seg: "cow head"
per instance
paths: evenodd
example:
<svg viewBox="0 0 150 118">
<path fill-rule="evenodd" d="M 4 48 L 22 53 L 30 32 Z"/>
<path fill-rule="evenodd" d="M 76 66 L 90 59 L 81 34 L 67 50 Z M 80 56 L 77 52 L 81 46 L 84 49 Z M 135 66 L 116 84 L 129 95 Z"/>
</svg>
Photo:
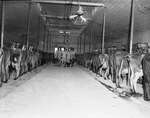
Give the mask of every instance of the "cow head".
<svg viewBox="0 0 150 118">
<path fill-rule="evenodd" d="M 22 51 L 25 51 L 27 48 L 27 46 L 25 45 L 22 46 Z"/>
<path fill-rule="evenodd" d="M 32 52 L 33 48 L 33 46 L 29 46 L 29 51 Z"/>
<path fill-rule="evenodd" d="M 21 43 L 16 43 L 16 48 L 19 48 L 20 44 Z"/>
<path fill-rule="evenodd" d="M 16 43 L 13 43 L 11 47 L 12 50 L 16 50 L 16 46 L 15 48 Z"/>
</svg>

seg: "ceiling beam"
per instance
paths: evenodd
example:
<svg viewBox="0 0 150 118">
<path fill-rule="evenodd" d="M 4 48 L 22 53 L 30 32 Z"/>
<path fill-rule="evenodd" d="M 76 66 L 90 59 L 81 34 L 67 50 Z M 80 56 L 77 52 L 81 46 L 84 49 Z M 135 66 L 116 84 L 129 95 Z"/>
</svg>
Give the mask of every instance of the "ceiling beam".
<svg viewBox="0 0 150 118">
<path fill-rule="evenodd" d="M 45 24 L 52 27 L 66 27 L 66 25 L 62 25 L 54 24 Z"/>
<path fill-rule="evenodd" d="M 62 20 L 67 19 L 67 17 L 59 16 L 55 16 L 42 14 L 41 16 L 43 17 L 56 19 L 64 19 Z"/>
<path fill-rule="evenodd" d="M 50 33 L 52 35 L 63 36 L 67 34 L 62 34 L 54 32 Z M 74 37 L 75 36 L 76 37 L 80 35 L 78 34 L 69 34 L 69 36 Z"/>
<path fill-rule="evenodd" d="M 80 32 L 81 31 L 74 30 L 70 30 L 70 33 L 73 34 L 79 34 Z M 62 29 L 51 29 L 48 31 L 55 32 L 59 32 L 59 30 L 64 30 Z"/>
<path fill-rule="evenodd" d="M 59 4 L 72 5 L 80 5 L 85 6 L 98 7 L 104 7 L 104 4 L 102 3 L 96 3 L 88 2 L 84 2 L 70 1 L 57 1 L 43 0 L 32 0 L 32 2 L 44 3 L 48 4 L 46 3 L 53 4 Z"/>
<path fill-rule="evenodd" d="M 80 29 L 82 27 L 84 26 L 73 25 L 73 26 L 68 25 L 70 26 L 65 25 L 53 24 L 51 24 L 47 23 L 46 25 L 53 27 L 67 27 L 76 28 Z"/>
</svg>

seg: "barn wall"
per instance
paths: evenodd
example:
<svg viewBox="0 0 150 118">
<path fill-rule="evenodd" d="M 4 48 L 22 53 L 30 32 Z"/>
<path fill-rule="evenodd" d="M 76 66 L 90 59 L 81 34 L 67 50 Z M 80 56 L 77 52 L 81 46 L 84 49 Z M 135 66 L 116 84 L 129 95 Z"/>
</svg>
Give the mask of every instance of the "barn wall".
<svg viewBox="0 0 150 118">
<path fill-rule="evenodd" d="M 101 50 L 101 37 L 99 36 L 93 36 L 93 40 L 96 41 L 94 43 L 94 47 L 92 48 L 96 49 Z"/>
<path fill-rule="evenodd" d="M 24 43 L 25 45 L 25 40 L 22 40 L 22 34 L 24 33 L 20 33 L 14 32 L 16 33 L 13 32 L 5 31 L 4 38 L 4 44 L 8 42 L 11 43 L 12 42 L 16 42 L 21 44 Z M 32 45 L 36 50 L 37 48 L 37 34 L 33 33 L 30 33 L 29 44 Z"/>
<path fill-rule="evenodd" d="M 139 34 L 134 34 L 134 37 L 133 44 L 140 42 L 138 43 L 150 43 L 150 31 L 144 31 L 146 32 L 137 33 Z M 124 37 L 124 38 L 113 40 L 111 41 L 113 42 L 108 42 L 108 45 L 111 46 L 117 46 L 117 48 L 121 49 L 122 44 L 123 45 L 126 45 L 127 43 L 127 37 Z"/>
<path fill-rule="evenodd" d="M 13 42 L 15 38 L 16 40 L 17 37 L 12 34 L 13 33 L 7 32 L 5 30 L 4 37 L 4 43 L 7 42 Z"/>
<path fill-rule="evenodd" d="M 78 38 L 77 36 L 69 36 L 70 42 L 70 44 L 66 44 L 64 43 L 65 39 L 65 37 L 60 35 L 52 35 L 51 39 L 52 37 L 51 51 L 52 53 L 54 51 L 54 47 L 72 47 L 76 50 L 74 51 L 77 52 L 77 48 Z M 90 37 L 86 36 L 86 40 L 85 43 L 86 41 L 85 48 L 85 52 L 89 52 L 89 38 Z M 83 45 L 84 39 L 82 36 L 81 45 L 81 53 L 83 53 L 84 47 L 84 43 Z M 80 50 L 80 45 L 78 45 L 78 54 Z M 91 46 L 91 52 L 93 50 L 93 46 Z"/>
</svg>

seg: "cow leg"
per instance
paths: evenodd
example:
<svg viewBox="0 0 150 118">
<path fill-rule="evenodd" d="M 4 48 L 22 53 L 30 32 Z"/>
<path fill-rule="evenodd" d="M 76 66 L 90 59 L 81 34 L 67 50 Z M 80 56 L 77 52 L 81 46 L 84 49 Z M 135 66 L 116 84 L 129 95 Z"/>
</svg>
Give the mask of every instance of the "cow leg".
<svg viewBox="0 0 150 118">
<path fill-rule="evenodd" d="M 113 83 L 116 83 L 116 70 L 114 68 L 112 72 L 114 73 L 112 73 L 113 79 Z"/>
<path fill-rule="evenodd" d="M 136 93 L 137 93 L 137 87 L 136 84 L 137 86 L 137 81 L 139 77 L 140 76 L 135 75 L 133 79 L 133 92 Z"/>
<path fill-rule="evenodd" d="M 107 79 L 108 79 L 108 74 L 109 68 L 106 68 L 104 75 L 104 78 Z"/>
<path fill-rule="evenodd" d="M 20 71 L 23 71 L 20 73 L 24 74 L 25 72 L 25 63 L 23 61 L 23 65 L 20 67 Z"/>
<path fill-rule="evenodd" d="M 115 70 L 116 78 L 116 87 L 121 88 L 120 85 L 120 80 L 119 73 L 116 72 L 120 72 L 116 70 L 118 69 Z"/>
<path fill-rule="evenodd" d="M 134 74 L 132 73 L 130 78 L 130 82 L 131 92 L 133 92 L 133 82 Z"/>
<path fill-rule="evenodd" d="M 88 69 L 92 70 L 92 63 L 90 63 L 90 68 Z"/>
<path fill-rule="evenodd" d="M 128 74 L 125 74 L 126 86 L 129 86 L 129 83 Z"/>
<path fill-rule="evenodd" d="M 20 72 L 20 68 L 19 65 L 16 65 L 16 78 L 15 76 L 14 80 L 17 80 L 19 76 Z"/>
<path fill-rule="evenodd" d="M 93 71 L 95 74 L 95 64 L 93 64 Z"/>
<path fill-rule="evenodd" d="M 3 74 L 0 75 L 1 76 L 0 83 L 0 87 L 2 87 L 2 85 L 3 81 L 2 83 Z"/>
<path fill-rule="evenodd" d="M 99 73 L 102 78 L 103 74 L 102 69 L 104 68 L 100 67 L 99 68 Z"/>
<path fill-rule="evenodd" d="M 9 65 L 6 65 L 5 69 L 4 78 L 4 83 L 7 83 L 9 78 Z"/>
<path fill-rule="evenodd" d="M 26 60 L 25 65 L 25 73 L 27 73 L 28 69 L 28 65 Z"/>
<path fill-rule="evenodd" d="M 112 75 L 112 71 L 111 66 L 108 71 L 109 78 L 109 80 L 110 78 L 113 83 Z"/>
<path fill-rule="evenodd" d="M 144 100 L 149 101 L 150 101 L 150 75 L 149 77 L 150 73 L 150 72 L 148 68 L 144 68 L 143 70 L 144 74 L 142 81 L 143 92 L 144 96 Z M 144 64 L 147 65 L 148 65 L 148 63 Z M 145 67 L 145 66 L 144 65 L 144 67 Z"/>
<path fill-rule="evenodd" d="M 2 66 L 2 68 L 1 72 L 2 70 L 1 75 L 1 79 L 2 83 L 5 82 L 3 83 L 7 83 L 6 75 L 5 66 L 4 64 L 0 65 Z"/>
<path fill-rule="evenodd" d="M 21 63 L 21 66 L 20 75 L 23 75 L 24 71 L 24 67 Z"/>
<path fill-rule="evenodd" d="M 109 75 L 112 82 L 115 83 L 114 81 L 113 74 L 113 68 L 111 66 L 109 69 Z"/>
<path fill-rule="evenodd" d="M 121 88 L 120 84 L 120 80 L 117 74 L 116 79 L 116 87 Z"/>
<path fill-rule="evenodd" d="M 144 100 L 149 101 L 150 101 L 150 83 L 149 82 L 145 82 L 143 86 L 145 87 L 143 87 L 144 95 Z"/>
</svg>

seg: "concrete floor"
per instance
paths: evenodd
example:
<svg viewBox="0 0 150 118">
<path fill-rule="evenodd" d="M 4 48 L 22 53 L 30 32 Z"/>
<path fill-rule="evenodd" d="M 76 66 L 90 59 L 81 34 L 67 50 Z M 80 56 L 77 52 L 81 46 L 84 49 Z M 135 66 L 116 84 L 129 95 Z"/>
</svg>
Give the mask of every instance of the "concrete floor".
<svg viewBox="0 0 150 118">
<path fill-rule="evenodd" d="M 8 94 L 4 96 L 0 99 L 0 118 L 150 118 L 150 108 L 147 107 L 131 99 L 126 100 L 121 98 L 109 90 L 103 85 L 97 81 L 88 73 L 83 69 L 77 65 L 68 68 L 56 66 L 53 64 L 49 64 L 40 68 L 42 69 L 24 83 L 17 87 L 12 91 Z"/>
</svg>

